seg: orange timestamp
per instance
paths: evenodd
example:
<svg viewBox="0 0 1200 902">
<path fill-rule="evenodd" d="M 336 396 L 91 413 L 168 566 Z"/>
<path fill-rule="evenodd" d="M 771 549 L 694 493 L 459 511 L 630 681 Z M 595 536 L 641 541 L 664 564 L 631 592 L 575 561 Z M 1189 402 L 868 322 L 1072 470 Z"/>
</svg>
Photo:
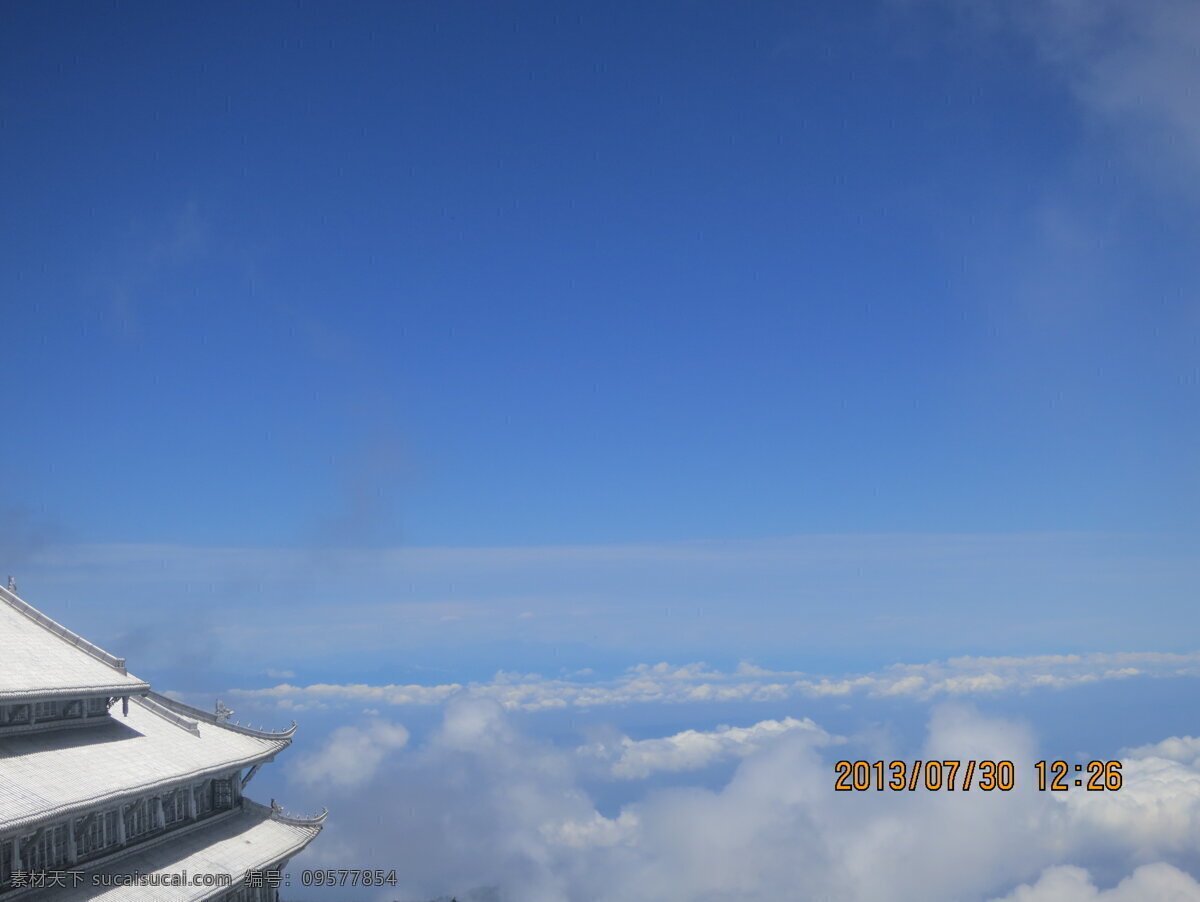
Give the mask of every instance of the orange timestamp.
<svg viewBox="0 0 1200 902">
<path fill-rule="evenodd" d="M 841 760 L 834 764 L 835 776 L 834 789 L 838 791 L 916 791 L 920 789 L 931 791 L 1012 791 L 1016 785 L 1016 767 L 1011 760 L 917 760 L 911 761 L 897 760 L 889 761 Z M 1039 761 L 1034 764 L 1038 790 L 1066 791 L 1073 786 L 1091 791 L 1117 791 L 1123 786 L 1121 763 L 1117 761 L 1092 761 L 1085 764 L 1072 765 L 1065 761 Z M 1071 779 L 1073 773 L 1080 776 Z"/>
</svg>

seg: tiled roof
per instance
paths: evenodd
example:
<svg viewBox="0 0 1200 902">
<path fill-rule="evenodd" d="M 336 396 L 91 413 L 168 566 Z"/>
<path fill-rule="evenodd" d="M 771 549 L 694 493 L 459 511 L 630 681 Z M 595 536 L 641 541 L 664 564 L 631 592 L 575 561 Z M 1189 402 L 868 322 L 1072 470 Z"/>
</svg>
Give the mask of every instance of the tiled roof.
<svg viewBox="0 0 1200 902">
<path fill-rule="evenodd" d="M 139 794 L 183 780 L 268 760 L 290 743 L 290 733 L 274 738 L 251 735 L 199 719 L 189 722 L 151 701 L 133 697 L 127 715 L 114 705 L 111 722 L 86 729 L 0 736 L 0 833 L 16 826 L 32 826 L 133 794 Z M 185 706 L 177 706 L 177 712 L 190 710 Z"/>
<path fill-rule="evenodd" d="M 148 683 L 126 674 L 121 659 L 115 658 L 34 609 L 6 589 L 0 588 L 0 703 L 19 701 L 39 697 L 91 695 L 123 696 L 148 691 Z"/>
<path fill-rule="evenodd" d="M 96 875 L 161 874 L 179 874 L 186 870 L 189 878 L 199 874 L 229 874 L 235 887 L 248 870 L 262 870 L 293 856 L 312 840 L 321 829 L 319 824 L 300 825 L 276 819 L 268 808 L 245 800 L 243 808 L 235 814 L 175 836 L 167 835 L 161 843 L 132 850 L 108 864 L 87 870 L 79 887 L 20 891 L 13 894 L 14 899 L 41 898 L 37 893 L 53 893 L 54 902 L 197 902 L 227 893 L 231 887 L 169 886 L 119 886 L 105 889 L 96 885 Z"/>
</svg>

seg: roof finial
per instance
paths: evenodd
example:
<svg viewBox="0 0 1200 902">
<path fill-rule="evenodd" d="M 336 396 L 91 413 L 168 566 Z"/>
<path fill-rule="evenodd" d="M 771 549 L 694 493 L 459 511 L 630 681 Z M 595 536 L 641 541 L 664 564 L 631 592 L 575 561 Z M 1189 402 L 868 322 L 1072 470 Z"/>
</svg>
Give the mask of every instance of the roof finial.
<svg viewBox="0 0 1200 902">
<path fill-rule="evenodd" d="M 14 593 L 12 594 L 17 594 L 17 587 L 15 579 L 12 575 L 8 575 L 7 587 L 8 591 Z"/>
<path fill-rule="evenodd" d="M 215 715 L 218 723 L 226 723 L 231 715 L 236 712 L 229 708 L 218 698 L 215 705 Z"/>
</svg>

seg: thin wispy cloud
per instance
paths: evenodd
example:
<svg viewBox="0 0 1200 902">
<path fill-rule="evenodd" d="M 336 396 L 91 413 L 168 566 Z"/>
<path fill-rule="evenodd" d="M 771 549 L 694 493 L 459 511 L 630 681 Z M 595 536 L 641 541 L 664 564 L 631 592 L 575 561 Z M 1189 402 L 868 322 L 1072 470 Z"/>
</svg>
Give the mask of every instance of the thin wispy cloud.
<svg viewBox="0 0 1200 902">
<path fill-rule="evenodd" d="M 1141 2 L 1062 0 L 1027 4 L 1015 14 L 1047 60 L 1062 71 L 1076 97 L 1087 110 L 1104 121 L 1141 156 L 1141 162 L 1158 169 L 1167 161 L 1181 174 L 1195 176 L 1200 158 L 1200 107 L 1195 103 L 1194 87 L 1200 79 L 1200 59 L 1194 51 L 1200 42 L 1200 7 L 1188 0 L 1145 0 Z M 1179 180 L 1179 184 L 1196 184 L 1191 177 Z"/>
<path fill-rule="evenodd" d="M 964 3 L 935 0 L 967 27 L 960 33 L 965 40 L 988 43 L 1000 31 L 1015 34 L 1032 46 L 1047 75 L 1059 79 L 1075 100 L 1093 134 L 1107 136 L 1132 153 L 1146 175 L 1167 179 L 1195 195 L 1195 176 L 1200 169 L 1200 107 L 1195 102 L 1194 87 L 1200 79 L 1200 59 L 1194 51 L 1200 40 L 1200 7 L 1189 0 L 1143 0 L 1133 3 L 1116 0 L 1033 0 L 1016 4 L 999 0 L 970 0 Z M 900 6 L 917 7 L 922 4 L 901 0 Z"/>
<path fill-rule="evenodd" d="M 189 269 L 206 255 L 211 243 L 209 224 L 196 200 L 188 200 L 163 221 L 150 226 L 139 222 L 132 225 L 123 244 L 104 258 L 96 277 L 110 292 L 112 315 L 122 334 L 129 338 L 141 335 L 145 306 L 160 304 L 166 299 L 177 300 L 185 295 L 179 284 L 180 277 L 189 273 Z"/>
<path fill-rule="evenodd" d="M 1121 335 L 1131 310 L 1139 306 L 1163 321 L 1152 341 L 1160 347 L 1156 363 L 1177 362 L 1177 374 L 1189 372 L 1191 355 L 1172 340 L 1173 335 L 1194 333 L 1197 321 L 1191 298 L 1197 272 L 1187 263 L 1162 268 L 1139 247 L 1146 235 L 1191 221 L 1200 195 L 1200 108 L 1194 97 L 1200 78 L 1200 6 L 1188 0 L 1023 0 L 894 0 L 908 22 L 924 27 L 931 7 L 944 12 L 955 24 L 948 42 L 992 62 L 999 71 L 1019 59 L 1021 76 L 1038 85 L 1058 112 L 1046 131 L 1057 135 L 1037 177 L 1017 186 L 1009 199 L 1023 223 L 1015 229 L 992 224 L 970 228 L 960 250 L 968 263 L 960 290 L 967 297 L 984 298 L 997 325 L 998 366 L 1019 379 L 1034 379 L 1057 394 L 1064 414 L 1077 396 L 1084 410 L 1114 393 L 1101 377 L 1105 360 L 1119 341 L 1095 350 L 1095 360 L 1073 371 L 1061 369 L 1066 345 L 1089 344 L 1087 328 Z M 1049 348 L 1038 348 L 1038 337 L 1056 339 Z M 1013 131 L 1016 141 L 1028 141 L 1027 133 Z M 926 52 L 942 41 L 922 41 Z"/>
<path fill-rule="evenodd" d="M 37 554 L 61 539 L 65 530 L 58 524 L 50 521 L 45 516 L 24 505 L 5 504 L 0 498 L 0 558 L 9 569 L 22 567 Z"/>
<path fill-rule="evenodd" d="M 1069 636 L 1073 651 L 1154 648 L 1182 651 L 1180 625 L 1195 619 L 1190 602 L 1199 573 L 1189 548 L 1169 536 L 1094 533 L 811 535 L 752 540 L 566 546 L 350 548 L 231 548 L 159 544 L 41 547 L 17 575 L 29 596 L 53 612 L 57 603 L 86 598 L 98 602 L 79 611 L 76 627 L 105 642 L 123 617 L 162 634 L 164 645 L 172 630 L 171 599 L 230 613 L 213 619 L 223 661 L 255 659 L 262 669 L 293 670 L 308 656 L 344 653 L 392 661 L 398 652 L 426 667 L 430 648 L 454 651 L 510 640 L 548 652 L 585 643 L 604 652 L 619 649 L 624 661 L 729 657 L 854 653 L 865 659 L 856 666 L 932 654 L 1056 651 L 1053 636 Z M 597 664 L 577 649 L 567 669 Z M 1143 616 L 1130 620 L 1133 605 Z"/>
</svg>

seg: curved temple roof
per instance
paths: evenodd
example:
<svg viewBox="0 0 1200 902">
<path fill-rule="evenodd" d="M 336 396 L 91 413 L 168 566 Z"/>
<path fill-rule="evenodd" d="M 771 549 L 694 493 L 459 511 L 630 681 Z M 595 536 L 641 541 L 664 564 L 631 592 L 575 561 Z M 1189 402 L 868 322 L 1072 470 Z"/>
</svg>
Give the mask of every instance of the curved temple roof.
<svg viewBox="0 0 1200 902">
<path fill-rule="evenodd" d="M 53 898 L 58 902 L 195 902 L 225 894 L 240 882 L 247 870 L 267 869 L 293 856 L 311 841 L 321 829 L 319 824 L 299 824 L 276 817 L 271 809 L 245 799 L 244 807 L 231 816 L 214 819 L 201 828 L 176 837 L 171 842 L 132 851 L 109 864 L 85 869 L 80 886 L 57 889 Z M 234 883 L 215 887 L 187 886 L 118 886 L 99 890 L 95 884 L 116 875 L 177 875 L 185 872 L 191 876 L 209 874 L 229 875 Z M 32 899 L 46 890 L 33 889 L 12 893 L 12 899 Z"/>
<path fill-rule="evenodd" d="M 38 698 L 94 696 L 125 696 L 146 693 L 150 684 L 126 673 L 123 659 L 114 657 L 33 608 L 9 590 L 0 587 L 0 704 L 26 701 Z"/>
<path fill-rule="evenodd" d="M 112 722 L 69 733 L 28 733 L 0 738 L 0 833 L 17 826 L 27 828 L 127 796 L 137 795 L 173 784 L 269 760 L 290 743 L 289 737 L 257 738 L 213 724 L 197 722 L 192 729 L 153 702 L 134 697 L 127 715 L 114 708 Z"/>
<path fill-rule="evenodd" d="M 234 721 L 220 720 L 212 713 L 199 709 L 152 691 L 146 696 L 148 700 L 181 716 L 196 722 L 204 722 L 220 726 L 242 734 L 267 739 L 288 739 L 295 733 L 297 726 L 294 719 L 288 728 L 281 730 L 272 730 L 249 727 Z"/>
<path fill-rule="evenodd" d="M 290 744 L 295 724 L 279 732 L 243 726 L 151 691 L 148 683 L 127 674 L 124 663 L 31 607 L 12 591 L 0 588 L 0 704 L 74 697 L 128 697 L 128 709 L 118 705 L 79 730 L 60 730 L 49 722 L 44 730 L 0 731 L 0 833 L 11 839 L 79 814 L 266 762 Z M 86 868 L 88 880 L 77 888 L 56 888 L 55 900 L 96 899 L 129 902 L 197 902 L 223 895 L 240 882 L 246 870 L 276 867 L 308 844 L 321 830 L 326 811 L 311 817 L 292 816 L 273 803 L 270 809 L 242 797 L 237 809 L 124 848 Z M 216 887 L 115 886 L 98 890 L 91 877 L 184 871 L 229 874 L 234 883 Z M 13 889 L 4 898 L 41 898 L 45 888 Z"/>
</svg>

